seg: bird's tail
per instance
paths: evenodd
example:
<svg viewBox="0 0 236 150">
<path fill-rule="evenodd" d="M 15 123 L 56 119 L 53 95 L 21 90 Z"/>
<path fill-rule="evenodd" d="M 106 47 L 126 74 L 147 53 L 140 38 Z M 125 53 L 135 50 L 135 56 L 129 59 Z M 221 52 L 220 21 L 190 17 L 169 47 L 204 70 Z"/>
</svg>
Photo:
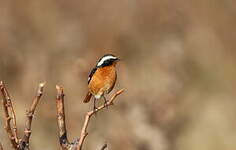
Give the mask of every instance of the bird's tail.
<svg viewBox="0 0 236 150">
<path fill-rule="evenodd" d="M 83 101 L 84 103 L 88 103 L 90 100 L 92 96 L 93 95 L 89 92 L 88 92 L 84 100 Z"/>
</svg>

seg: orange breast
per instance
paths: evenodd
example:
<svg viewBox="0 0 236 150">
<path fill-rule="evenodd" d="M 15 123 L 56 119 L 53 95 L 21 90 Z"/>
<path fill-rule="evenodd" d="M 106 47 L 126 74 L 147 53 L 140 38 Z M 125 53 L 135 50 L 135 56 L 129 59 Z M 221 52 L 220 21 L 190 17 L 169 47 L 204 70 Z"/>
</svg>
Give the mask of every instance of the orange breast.
<svg viewBox="0 0 236 150">
<path fill-rule="evenodd" d="M 110 66 L 109 66 L 98 68 L 92 77 L 90 82 L 89 83 L 88 88 L 89 86 L 89 91 L 94 95 L 103 95 L 105 93 L 109 93 L 113 88 L 115 84 L 116 80 L 116 72 L 115 67 L 116 66 L 112 65 Z"/>
</svg>

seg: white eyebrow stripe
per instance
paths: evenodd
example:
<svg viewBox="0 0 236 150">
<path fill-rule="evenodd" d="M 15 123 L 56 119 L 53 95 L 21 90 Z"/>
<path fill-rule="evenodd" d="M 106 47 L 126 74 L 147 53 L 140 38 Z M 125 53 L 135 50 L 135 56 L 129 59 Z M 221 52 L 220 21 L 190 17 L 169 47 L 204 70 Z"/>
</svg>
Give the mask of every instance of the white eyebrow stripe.
<svg viewBox="0 0 236 150">
<path fill-rule="evenodd" d="M 105 61 L 111 59 L 117 59 L 117 57 L 111 56 L 106 56 L 102 58 L 97 64 L 97 66 L 101 66 L 104 62 Z"/>
</svg>

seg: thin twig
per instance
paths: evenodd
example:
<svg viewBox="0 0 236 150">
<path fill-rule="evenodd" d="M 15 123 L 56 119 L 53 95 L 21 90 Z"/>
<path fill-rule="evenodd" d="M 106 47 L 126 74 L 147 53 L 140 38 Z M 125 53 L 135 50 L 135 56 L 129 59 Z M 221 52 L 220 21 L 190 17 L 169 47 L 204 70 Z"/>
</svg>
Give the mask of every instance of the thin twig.
<svg viewBox="0 0 236 150">
<path fill-rule="evenodd" d="M 3 150 L 3 147 L 0 141 L 0 150 Z"/>
<path fill-rule="evenodd" d="M 35 97 L 30 108 L 27 112 L 27 115 L 26 113 L 27 118 L 25 126 L 24 135 L 20 145 L 21 150 L 22 149 L 29 149 L 29 141 L 31 133 L 31 128 L 33 116 L 36 108 L 39 102 L 41 97 L 42 97 L 43 91 L 45 84 L 45 82 L 39 84 L 37 92 Z"/>
<path fill-rule="evenodd" d="M 102 147 L 101 150 L 105 150 L 107 147 L 108 146 L 106 142 Z"/>
<path fill-rule="evenodd" d="M 7 100 L 7 104 L 9 105 L 10 113 L 11 111 L 12 120 L 12 124 L 13 132 L 16 143 L 18 143 L 17 127 L 16 121 L 16 117 L 12 102 L 12 101 L 8 92 L 6 88 L 5 89 L 6 96 Z"/>
<path fill-rule="evenodd" d="M 87 112 L 86 116 L 85 117 L 84 125 L 83 125 L 80 137 L 79 142 L 77 146 L 77 148 L 78 150 L 82 150 L 82 147 L 85 139 L 88 134 L 87 130 L 88 126 L 91 116 L 93 116 L 95 113 L 100 111 L 106 107 L 111 106 L 109 105 L 113 105 L 113 103 L 116 97 L 122 93 L 123 91 L 124 93 L 124 89 L 120 89 L 122 90 L 117 91 L 111 98 L 107 103 L 100 106 L 94 110 Z"/>
<path fill-rule="evenodd" d="M 17 134 L 16 119 L 14 111 L 12 105 L 11 100 L 5 86 L 3 82 L 1 80 L 0 85 L 0 87 L 3 100 L 2 99 L 3 106 L 5 117 L 6 122 L 5 125 L 5 129 L 8 134 L 10 141 L 13 147 L 13 148 L 17 149 L 18 143 L 17 143 L 18 141 Z M 11 125 L 11 119 L 13 119 L 13 126 L 12 128 Z M 9 111 L 10 111 L 12 116 L 10 116 Z M 13 127 L 13 131 L 12 130 Z"/>
<path fill-rule="evenodd" d="M 56 103 L 57 109 L 57 116 L 59 132 L 59 141 L 61 146 L 63 150 L 67 150 L 70 149 L 71 145 L 68 140 L 67 138 L 67 134 L 65 118 L 64 103 L 64 97 L 63 88 L 57 85 L 56 87 L 57 91 Z"/>
</svg>

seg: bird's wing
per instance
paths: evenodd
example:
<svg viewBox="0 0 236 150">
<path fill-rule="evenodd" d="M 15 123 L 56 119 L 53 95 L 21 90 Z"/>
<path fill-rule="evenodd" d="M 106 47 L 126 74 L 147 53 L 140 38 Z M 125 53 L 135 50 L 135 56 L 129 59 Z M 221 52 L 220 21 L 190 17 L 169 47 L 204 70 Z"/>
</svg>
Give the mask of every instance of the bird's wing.
<svg viewBox="0 0 236 150">
<path fill-rule="evenodd" d="M 97 68 L 98 67 L 94 67 L 91 71 L 88 78 L 88 85 L 90 81 L 95 72 L 96 72 Z"/>
</svg>

